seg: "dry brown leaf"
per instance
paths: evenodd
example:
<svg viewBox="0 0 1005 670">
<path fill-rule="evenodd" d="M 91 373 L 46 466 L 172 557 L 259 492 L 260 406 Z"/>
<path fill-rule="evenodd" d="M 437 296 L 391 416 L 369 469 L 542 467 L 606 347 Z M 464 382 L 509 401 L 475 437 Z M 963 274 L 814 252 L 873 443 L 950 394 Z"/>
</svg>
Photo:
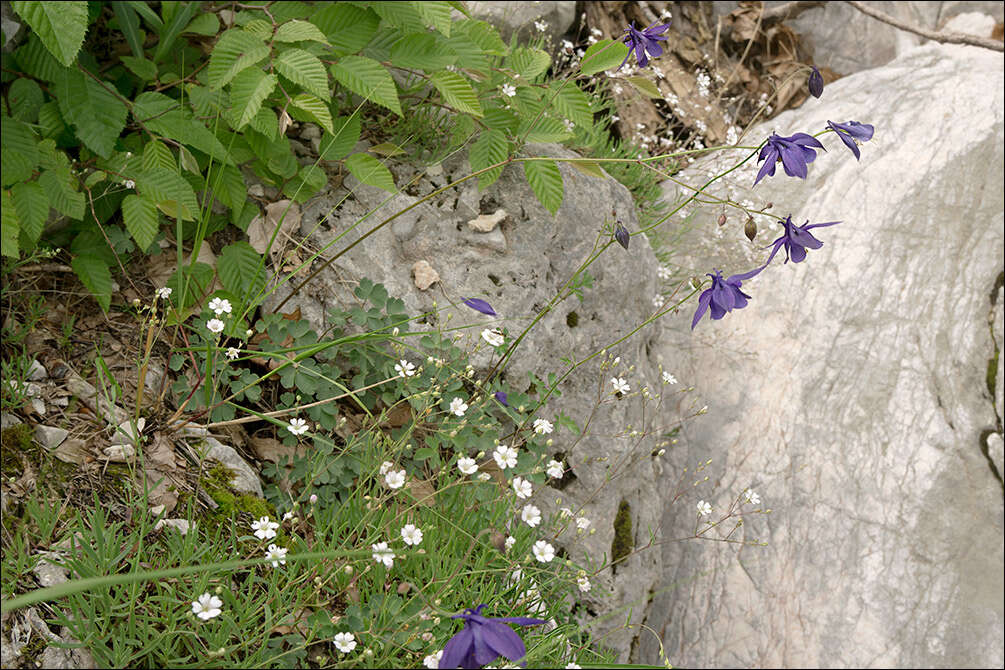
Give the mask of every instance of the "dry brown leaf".
<svg viewBox="0 0 1005 670">
<path fill-rule="evenodd" d="M 79 465 L 95 460 L 93 455 L 86 445 L 85 441 L 81 439 L 72 438 L 66 440 L 50 452 L 62 461 L 67 463 Z"/>
<path fill-rule="evenodd" d="M 294 446 L 289 446 L 285 445 L 279 440 L 269 437 L 263 437 L 251 436 L 248 441 L 250 447 L 255 456 L 258 460 L 269 461 L 275 463 L 279 463 L 282 458 L 287 458 L 288 462 L 292 462 L 293 458 L 299 456 L 306 456 L 307 450 L 305 446 L 298 444 Z"/>
<path fill-rule="evenodd" d="M 419 505 L 430 507 L 434 505 L 436 492 L 434 487 L 428 480 L 407 480 L 406 487 L 411 495 Z"/>
<path fill-rule="evenodd" d="M 169 473 L 147 466 L 144 470 L 146 485 L 148 492 L 147 496 L 148 506 L 153 507 L 164 504 L 165 514 L 170 514 L 175 508 L 178 502 L 177 485 L 173 480 Z M 142 485 L 142 481 L 137 483 Z"/>
<path fill-rule="evenodd" d="M 292 232 L 300 227 L 301 213 L 299 205 L 289 200 L 282 200 L 266 206 L 265 214 L 256 216 L 249 224 L 247 232 L 251 246 L 259 253 L 265 253 L 269 248 L 270 242 L 275 234 L 271 252 L 274 262 L 281 254 L 281 250 Z"/>
</svg>

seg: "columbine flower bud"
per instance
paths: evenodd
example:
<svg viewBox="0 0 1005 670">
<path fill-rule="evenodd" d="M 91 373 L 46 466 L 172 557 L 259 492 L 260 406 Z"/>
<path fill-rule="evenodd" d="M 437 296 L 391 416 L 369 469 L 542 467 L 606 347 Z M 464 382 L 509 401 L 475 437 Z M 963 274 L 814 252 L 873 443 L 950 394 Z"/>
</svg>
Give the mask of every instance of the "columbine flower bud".
<svg viewBox="0 0 1005 670">
<path fill-rule="evenodd" d="M 824 81 L 822 75 L 814 65 L 808 79 L 808 88 L 810 93 L 816 98 L 820 98 L 824 88 Z"/>
<path fill-rule="evenodd" d="M 619 219 L 614 232 L 614 236 L 617 242 L 626 250 L 629 248 L 630 237 L 629 233 Z"/>
<path fill-rule="evenodd" d="M 718 219 L 718 225 L 720 226 L 724 225 L 727 221 L 727 217 L 726 217 L 725 213 L 721 213 Z"/>
<path fill-rule="evenodd" d="M 757 232 L 757 227 L 752 217 L 748 217 L 744 227 L 744 233 L 747 238 L 752 242 L 756 236 Z"/>
</svg>

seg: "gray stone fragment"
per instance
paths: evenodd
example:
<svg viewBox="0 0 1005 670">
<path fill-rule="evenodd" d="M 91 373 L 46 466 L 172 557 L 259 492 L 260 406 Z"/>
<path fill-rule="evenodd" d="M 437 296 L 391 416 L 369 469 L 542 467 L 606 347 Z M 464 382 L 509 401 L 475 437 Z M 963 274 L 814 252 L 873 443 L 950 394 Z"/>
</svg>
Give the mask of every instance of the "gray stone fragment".
<svg viewBox="0 0 1005 670">
<path fill-rule="evenodd" d="M 0 414 L 0 429 L 7 429 L 23 422 L 14 414 L 4 412 Z"/>
<path fill-rule="evenodd" d="M 175 529 L 182 535 L 186 535 L 193 525 L 187 519 L 174 518 L 170 519 L 162 519 L 156 522 L 155 526 L 155 530 L 159 530 L 166 527 Z"/>
<path fill-rule="evenodd" d="M 467 224 L 470 229 L 477 232 L 486 233 L 490 232 L 496 228 L 502 221 L 506 219 L 507 215 L 506 211 L 500 208 L 491 214 L 484 214 L 480 215 L 474 219 L 469 220 Z"/>
<path fill-rule="evenodd" d="M 60 554 L 52 552 L 40 552 L 40 557 L 33 568 L 33 571 L 39 583 L 43 587 L 47 587 L 57 585 L 68 581 L 69 571 L 67 568 L 55 564 L 49 559 L 61 560 Z"/>
<path fill-rule="evenodd" d="M 214 437 L 206 437 L 201 440 L 193 443 L 193 447 L 201 458 L 213 460 L 220 462 L 230 470 L 233 476 L 231 486 L 236 491 L 263 497 L 263 492 L 261 482 L 257 474 L 234 448 L 222 443 Z"/>
<path fill-rule="evenodd" d="M 127 444 L 111 445 L 102 450 L 106 459 L 113 462 L 125 462 L 132 461 L 136 454 L 136 449 L 131 445 Z"/>
<path fill-rule="evenodd" d="M 57 448 L 66 439 L 69 434 L 68 430 L 62 428 L 42 425 L 38 425 L 35 429 L 36 438 L 48 451 Z"/>
<path fill-rule="evenodd" d="M 46 369 L 37 359 L 33 359 L 27 372 L 27 379 L 31 381 L 41 381 L 48 378 L 48 373 Z"/>
<path fill-rule="evenodd" d="M 139 436 L 142 432 L 145 426 L 146 421 L 144 417 L 140 417 L 134 422 L 130 420 L 123 421 L 114 429 L 110 438 L 111 445 L 127 445 L 136 446 Z"/>
<path fill-rule="evenodd" d="M 414 263 L 412 269 L 416 288 L 423 291 L 428 290 L 431 285 L 440 279 L 439 275 L 433 267 L 425 260 L 419 260 Z"/>
<path fill-rule="evenodd" d="M 575 2 L 561 1 L 534 0 L 532 1 L 471 1 L 466 4 L 472 17 L 492 23 L 499 31 L 504 42 L 509 43 L 511 37 L 515 32 L 523 42 L 543 34 L 533 25 L 537 21 L 543 21 L 548 24 L 547 29 L 543 32 L 553 45 L 557 45 L 562 37 L 572 26 L 575 16 Z"/>
</svg>

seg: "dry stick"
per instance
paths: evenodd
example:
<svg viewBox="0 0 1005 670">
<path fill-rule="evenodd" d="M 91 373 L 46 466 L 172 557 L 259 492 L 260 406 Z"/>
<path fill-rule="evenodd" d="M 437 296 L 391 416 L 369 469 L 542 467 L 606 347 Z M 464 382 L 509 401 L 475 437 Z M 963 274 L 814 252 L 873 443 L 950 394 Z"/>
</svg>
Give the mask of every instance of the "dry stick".
<svg viewBox="0 0 1005 670">
<path fill-rule="evenodd" d="M 1000 52 L 1005 51 L 1005 43 L 996 40 L 959 33 L 936 32 L 916 27 L 908 24 L 855 0 L 845 0 L 848 4 L 868 16 L 899 29 L 916 34 L 925 38 L 943 43 L 958 44 L 963 44 L 981 47 Z"/>
</svg>

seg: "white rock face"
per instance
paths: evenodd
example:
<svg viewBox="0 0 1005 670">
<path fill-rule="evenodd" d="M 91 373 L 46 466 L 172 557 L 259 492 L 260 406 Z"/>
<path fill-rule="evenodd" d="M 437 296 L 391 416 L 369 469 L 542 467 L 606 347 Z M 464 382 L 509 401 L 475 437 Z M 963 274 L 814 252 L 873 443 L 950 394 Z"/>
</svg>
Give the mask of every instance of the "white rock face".
<svg viewBox="0 0 1005 670">
<path fill-rule="evenodd" d="M 674 663 L 695 667 L 942 667 L 1003 666 L 1004 603 L 1002 477 L 983 452 L 987 434 L 1001 431 L 1001 358 L 995 388 L 988 389 L 988 362 L 1003 348 L 1001 327 L 991 322 L 1005 272 L 1003 220 L 1004 106 L 1002 55 L 973 47 L 929 44 L 915 49 L 884 67 L 846 77 L 826 87 L 824 95 L 751 131 L 745 144 L 758 144 L 775 128 L 782 135 L 823 130 L 827 120 L 874 123 L 876 137 L 863 145 L 859 163 L 832 133 L 820 137 L 824 145 L 805 180 L 785 176 L 782 168 L 751 191 L 757 167 L 752 161 L 710 192 L 752 202 L 799 222 L 844 221 L 812 232 L 825 244 L 802 263 L 783 265 L 784 254 L 742 288 L 753 297 L 746 308 L 690 329 L 690 318 L 669 321 L 661 353 L 665 365 L 703 396 L 709 413 L 684 426 L 677 447 L 667 453 L 672 473 L 712 458 L 708 485 L 664 510 L 664 533 L 678 537 L 694 531 L 694 504 L 700 496 L 722 511 L 748 485 L 759 493 L 771 515 L 748 514 L 733 538 L 767 541 L 766 548 L 693 541 L 670 543 L 664 548 L 665 588 L 650 605 L 650 620 Z M 761 217 L 756 244 L 747 243 L 735 214 L 722 229 L 715 225 L 718 209 L 698 212 L 673 258 L 681 268 L 723 268 L 724 275 L 756 268 L 780 228 Z M 699 184 L 719 160 L 692 166 L 679 177 Z M 657 649 L 649 637 L 641 638 L 641 661 L 655 662 Z"/>
</svg>

